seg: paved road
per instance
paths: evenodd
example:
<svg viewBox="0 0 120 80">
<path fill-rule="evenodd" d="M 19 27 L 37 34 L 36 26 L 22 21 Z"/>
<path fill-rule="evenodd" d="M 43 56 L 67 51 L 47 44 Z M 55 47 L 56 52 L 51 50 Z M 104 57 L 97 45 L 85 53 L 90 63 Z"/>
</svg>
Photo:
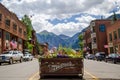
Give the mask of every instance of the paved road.
<svg viewBox="0 0 120 80">
<path fill-rule="evenodd" d="M 0 80 L 38 80 L 39 78 L 39 72 L 38 74 L 39 69 L 39 65 L 37 60 L 33 60 L 33 61 L 26 62 L 14 64 L 12 65 L 4 65 L 0 66 Z M 120 80 L 120 64 L 113 64 L 109 63 L 101 62 L 90 60 L 84 60 L 84 80 Z M 77 79 L 71 78 L 73 79 L 61 79 L 64 80 L 79 80 L 81 79 Z M 59 79 L 43 79 L 46 80 L 61 80 Z"/>
<path fill-rule="evenodd" d="M 84 62 L 85 71 L 90 72 L 87 74 L 91 73 L 89 74 L 96 78 L 96 80 L 120 80 L 120 64 L 114 64 L 110 63 L 102 62 L 91 60 L 84 60 L 85 64 Z"/>
<path fill-rule="evenodd" d="M 5 64 L 5 65 L 0 66 L 0 80 L 28 80 L 28 78 L 29 78 L 35 73 L 38 71 L 38 61 L 37 60 L 33 60 L 33 61 L 24 62 L 22 63 L 18 63 L 10 65 Z"/>
</svg>

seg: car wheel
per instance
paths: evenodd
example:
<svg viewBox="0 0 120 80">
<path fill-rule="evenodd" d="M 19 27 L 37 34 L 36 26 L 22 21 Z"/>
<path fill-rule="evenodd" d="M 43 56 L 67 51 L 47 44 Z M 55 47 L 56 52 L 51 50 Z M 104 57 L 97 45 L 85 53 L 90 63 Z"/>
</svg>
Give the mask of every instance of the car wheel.
<svg viewBox="0 0 120 80">
<path fill-rule="evenodd" d="M 1 66 L 1 62 L 0 64 Z"/>
<path fill-rule="evenodd" d="M 116 64 L 116 60 L 113 60 L 113 63 Z"/>
<path fill-rule="evenodd" d="M 23 58 L 20 58 L 20 63 L 24 62 L 23 61 Z"/>
<path fill-rule="evenodd" d="M 107 62 L 106 58 L 105 61 L 106 62 Z"/>
<path fill-rule="evenodd" d="M 13 59 L 11 58 L 10 57 L 9 64 L 13 64 Z"/>
</svg>

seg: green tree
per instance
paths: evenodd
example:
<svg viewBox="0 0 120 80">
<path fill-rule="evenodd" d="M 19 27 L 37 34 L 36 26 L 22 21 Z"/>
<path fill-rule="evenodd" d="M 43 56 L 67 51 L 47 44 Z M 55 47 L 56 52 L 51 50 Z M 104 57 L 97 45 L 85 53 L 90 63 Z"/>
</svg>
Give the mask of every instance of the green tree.
<svg viewBox="0 0 120 80">
<path fill-rule="evenodd" d="M 24 15 L 23 19 L 22 17 L 22 22 L 26 25 L 27 29 L 27 40 L 25 44 L 26 48 L 30 50 L 30 52 L 33 48 L 33 46 L 30 42 L 30 41 L 32 37 L 32 29 L 33 31 L 32 24 L 30 18 L 26 15 Z"/>
<path fill-rule="evenodd" d="M 80 40 L 79 44 L 82 51 L 83 48 L 83 35 L 81 33 L 79 36 L 79 42 Z"/>
</svg>

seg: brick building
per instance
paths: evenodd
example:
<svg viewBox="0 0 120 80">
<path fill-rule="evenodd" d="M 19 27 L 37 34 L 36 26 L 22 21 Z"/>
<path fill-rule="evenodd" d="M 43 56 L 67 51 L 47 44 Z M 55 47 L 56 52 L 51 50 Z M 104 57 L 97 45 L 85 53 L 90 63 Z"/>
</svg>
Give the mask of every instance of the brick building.
<svg viewBox="0 0 120 80">
<path fill-rule="evenodd" d="M 95 54 L 97 52 L 106 52 L 104 53 L 108 54 L 108 48 L 104 46 L 108 45 L 107 44 L 107 35 L 106 30 L 109 24 L 111 24 L 111 20 L 104 20 L 102 19 L 98 20 L 94 20 L 90 22 L 90 26 L 88 27 L 84 33 L 87 34 L 83 37 L 87 37 L 83 39 L 85 40 L 83 42 L 87 43 L 84 45 L 87 46 L 91 51 L 91 53 Z"/>
<path fill-rule="evenodd" d="M 24 43 L 26 39 L 26 26 L 19 20 L 15 14 L 11 12 L 0 3 L 0 52 L 1 54 L 4 50 L 9 49 L 7 50 L 13 49 L 17 49 L 22 51 L 24 48 Z"/>
<path fill-rule="evenodd" d="M 108 53 L 111 53 L 116 52 L 114 53 L 119 52 L 120 54 L 120 20 L 118 20 L 113 23 L 108 26 L 110 27 L 107 27 L 107 33 L 108 47 Z"/>
<path fill-rule="evenodd" d="M 91 49 L 92 51 L 91 42 L 91 31 L 90 27 L 87 27 L 87 28 L 83 30 L 83 40 L 84 48 L 84 52 L 87 52 L 92 53 Z"/>
<path fill-rule="evenodd" d="M 111 20 L 106 20 L 100 19 L 102 20 L 95 20 L 91 21 L 90 25 L 91 31 L 91 36 L 92 46 L 91 44 L 92 48 L 92 52 L 94 53 L 99 52 L 106 52 L 104 53 L 108 54 L 108 51 L 106 47 L 105 47 L 107 44 L 107 37 L 106 30 L 109 24 L 111 24 Z"/>
</svg>

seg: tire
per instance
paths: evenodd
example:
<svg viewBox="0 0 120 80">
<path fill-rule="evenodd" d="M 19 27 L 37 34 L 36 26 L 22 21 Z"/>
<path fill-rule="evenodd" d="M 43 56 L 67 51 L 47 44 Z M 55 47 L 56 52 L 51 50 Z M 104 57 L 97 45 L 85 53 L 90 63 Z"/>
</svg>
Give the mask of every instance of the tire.
<svg viewBox="0 0 120 80">
<path fill-rule="evenodd" d="M 45 77 L 44 76 L 40 76 L 40 79 L 44 79 Z"/>
<path fill-rule="evenodd" d="M 106 62 L 107 62 L 106 58 L 105 61 Z"/>
<path fill-rule="evenodd" d="M 116 60 L 113 60 L 113 63 L 116 64 Z"/>
<path fill-rule="evenodd" d="M 23 58 L 21 57 L 20 59 L 20 63 L 22 63 L 23 62 Z"/>
<path fill-rule="evenodd" d="M 9 64 L 13 64 L 13 59 L 11 58 L 10 57 Z"/>
<path fill-rule="evenodd" d="M 1 62 L 0 64 L 1 66 Z"/>
</svg>

